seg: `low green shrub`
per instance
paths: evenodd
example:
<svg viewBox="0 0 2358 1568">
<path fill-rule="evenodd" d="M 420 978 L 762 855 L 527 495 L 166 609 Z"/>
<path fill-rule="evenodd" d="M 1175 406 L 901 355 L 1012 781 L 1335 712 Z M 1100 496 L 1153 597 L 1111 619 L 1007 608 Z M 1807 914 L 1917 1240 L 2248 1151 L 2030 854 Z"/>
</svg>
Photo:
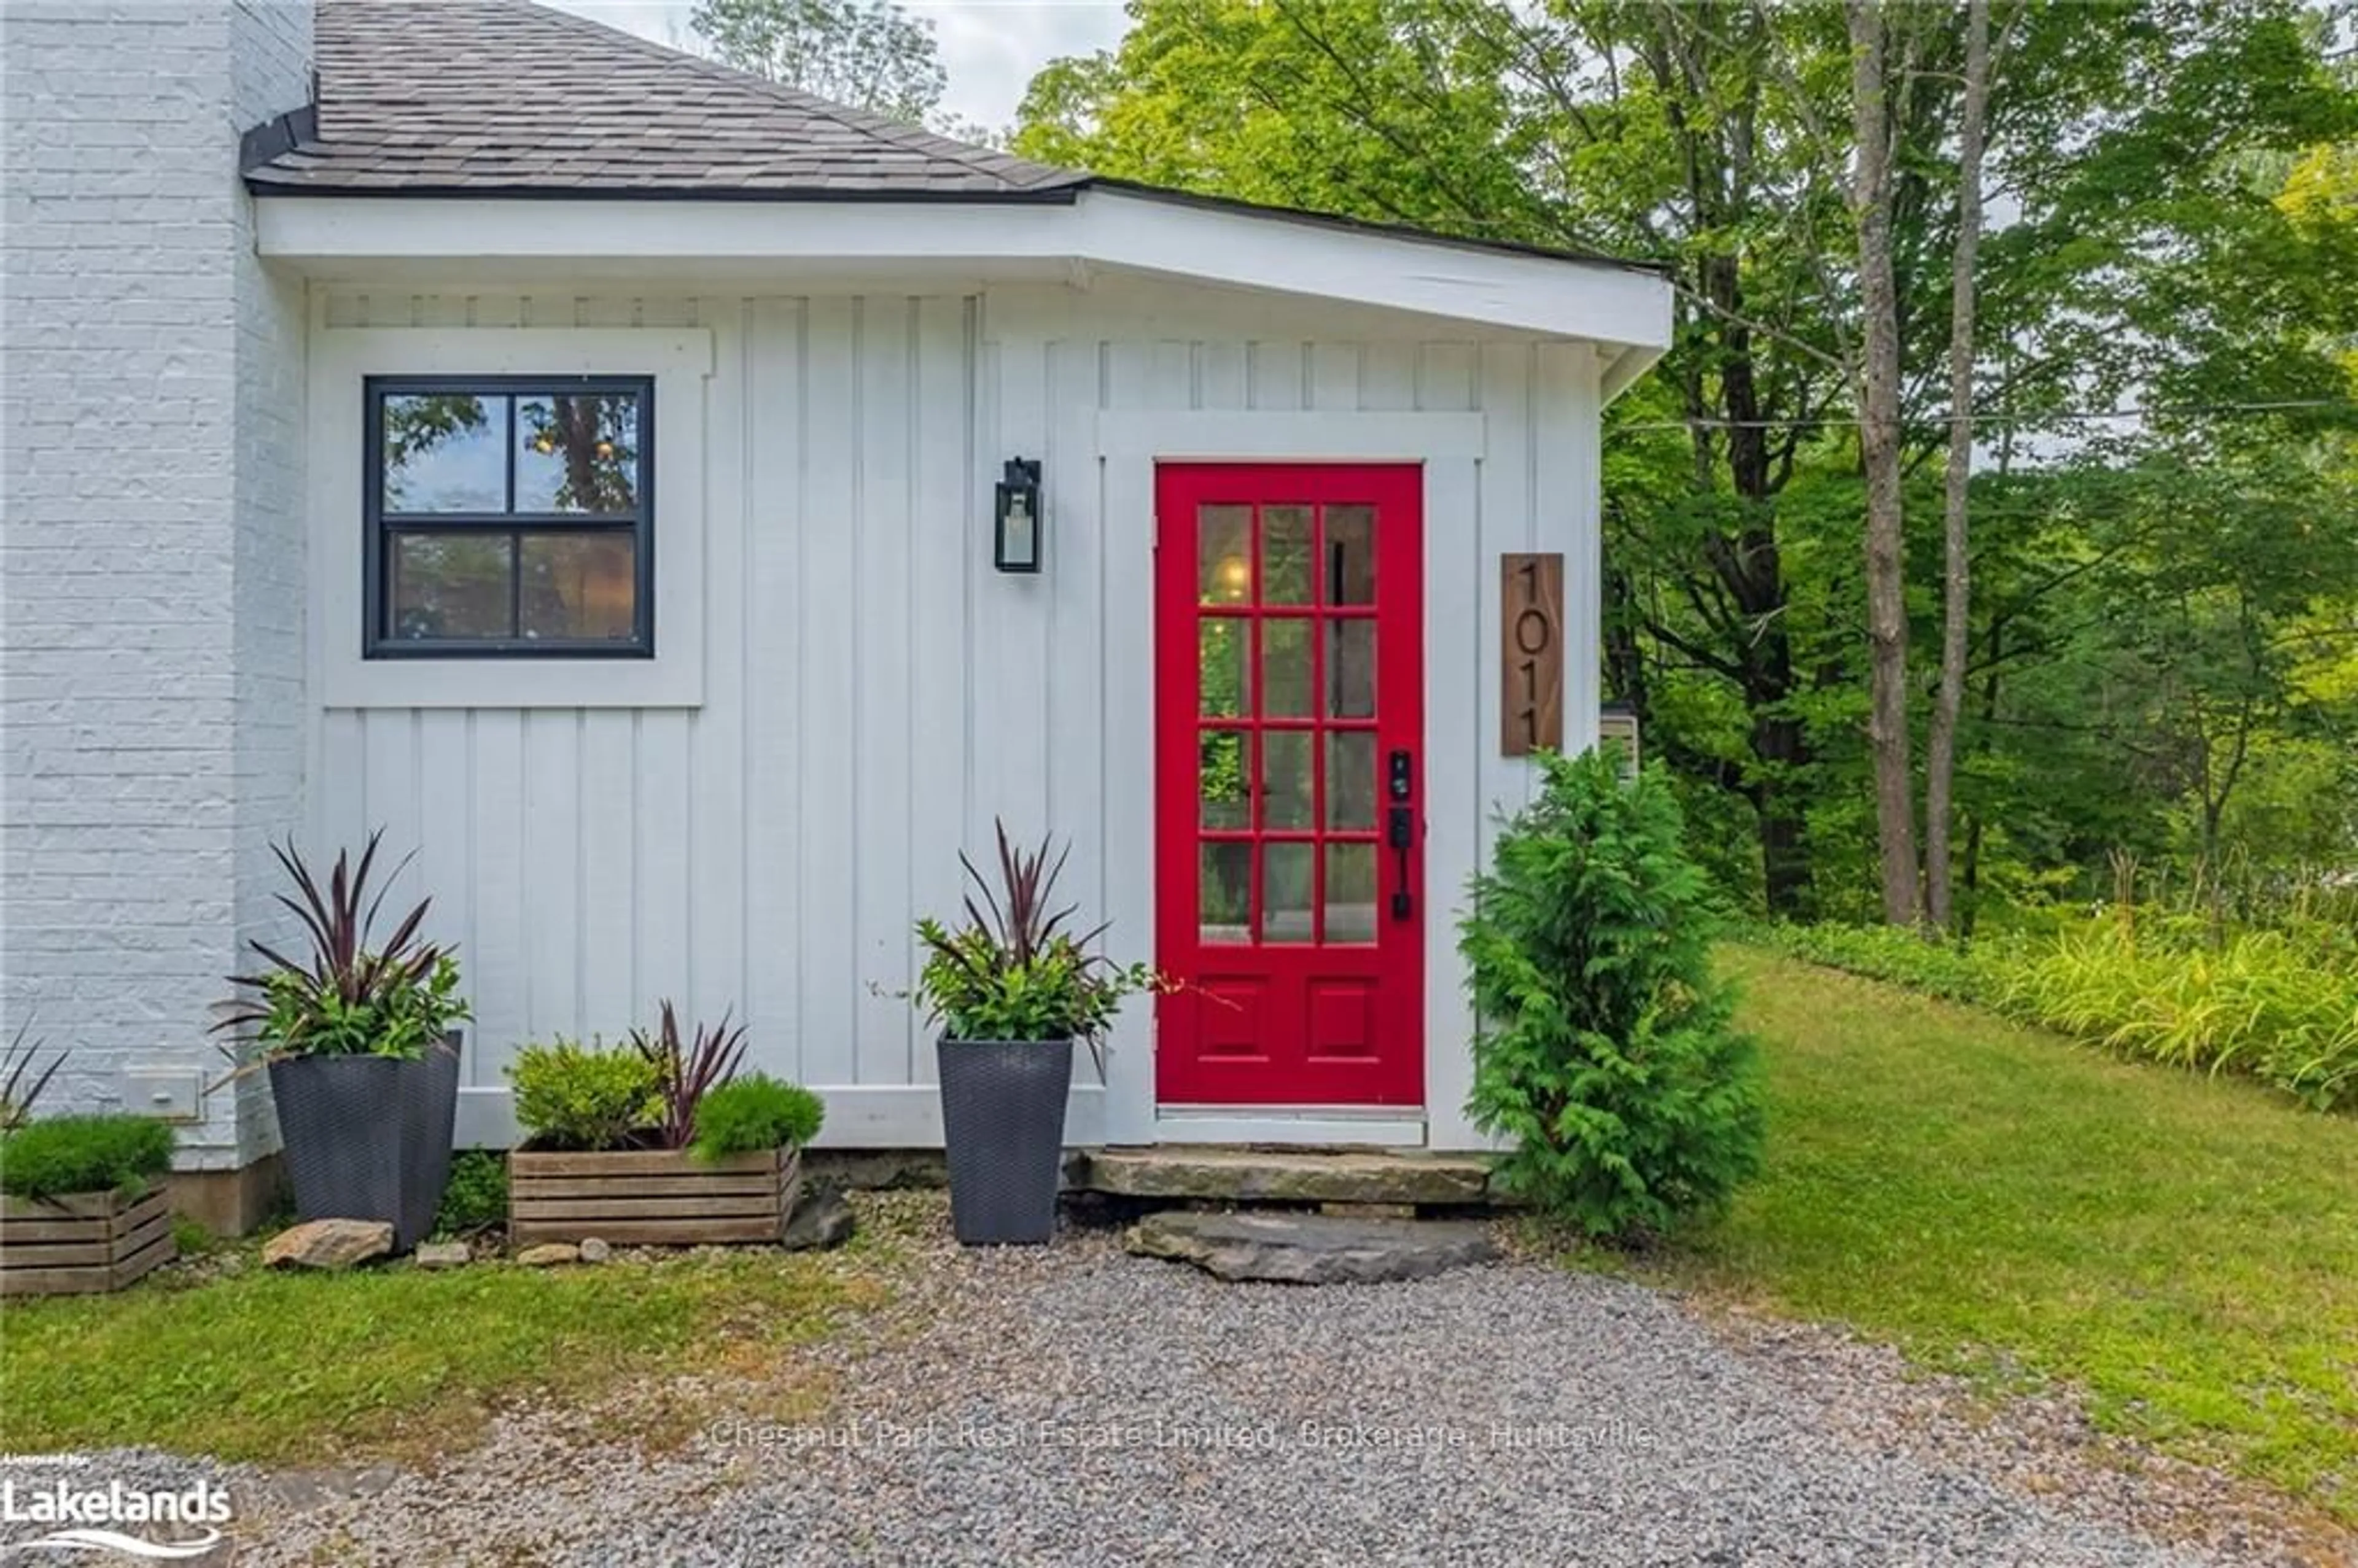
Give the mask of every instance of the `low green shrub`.
<svg viewBox="0 0 2358 1568">
<path fill-rule="evenodd" d="M 434 1234 L 440 1238 L 461 1236 L 504 1224 L 508 1206 L 508 1164 L 503 1152 L 491 1150 L 470 1149 L 454 1152 L 449 1176 L 435 1222 Z"/>
<path fill-rule="evenodd" d="M 732 1079 L 711 1089 L 704 1096 L 696 1114 L 696 1135 L 690 1150 L 698 1159 L 711 1162 L 734 1154 L 806 1145 L 820 1128 L 824 1116 L 823 1103 L 812 1091 L 758 1073 Z"/>
<path fill-rule="evenodd" d="M 2010 957 L 2019 944 L 2008 940 L 1972 943 L 1927 937 L 1909 928 L 1886 925 L 1800 925 L 1779 923 L 1760 926 L 1747 933 L 1747 937 L 1791 957 L 1954 1000 L 1991 1003 L 2004 991 Z"/>
<path fill-rule="evenodd" d="M 534 1148 L 551 1151 L 594 1152 L 622 1149 L 641 1142 L 663 1113 L 662 1076 L 658 1064 L 631 1046 L 609 1047 L 598 1040 L 587 1046 L 559 1036 L 550 1043 L 524 1045 L 509 1068 L 516 1119 Z"/>
<path fill-rule="evenodd" d="M 63 1116 L 31 1121 L 0 1135 L 0 1192 L 31 1199 L 113 1189 L 135 1196 L 169 1169 L 175 1139 L 172 1127 L 153 1118 L 119 1113 Z"/>
<path fill-rule="evenodd" d="M 1460 929 L 1477 1018 L 1470 1113 L 1482 1130 L 1513 1141 L 1498 1169 L 1503 1185 L 1595 1237 L 1636 1241 L 1720 1206 L 1759 1166 L 1763 1130 L 1752 1043 L 1732 1025 L 1733 995 L 1709 972 L 1705 878 L 1682 850 L 1681 814 L 1665 776 L 1654 769 L 1626 784 L 1617 761 L 1595 754 L 1545 758 L 1542 795 L 1501 830 L 1491 871 L 1475 879 L 1473 911 Z"/>
</svg>

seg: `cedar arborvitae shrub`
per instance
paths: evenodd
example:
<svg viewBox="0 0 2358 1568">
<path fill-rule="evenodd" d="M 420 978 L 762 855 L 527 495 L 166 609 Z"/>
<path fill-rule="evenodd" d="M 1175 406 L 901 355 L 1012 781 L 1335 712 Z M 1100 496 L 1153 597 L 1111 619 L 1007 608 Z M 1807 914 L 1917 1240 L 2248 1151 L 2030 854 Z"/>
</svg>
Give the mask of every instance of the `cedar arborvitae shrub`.
<svg viewBox="0 0 2358 1568">
<path fill-rule="evenodd" d="M 1682 817 L 1667 782 L 1654 770 L 1628 781 L 1615 760 L 1594 753 L 1573 759 L 1544 757 L 1544 792 L 1500 831 L 1492 869 L 1474 881 L 1475 907 L 1460 932 L 1478 1019 L 1470 1112 L 1481 1129 L 1513 1141 L 1498 1171 L 1503 1186 L 1596 1238 L 1638 1242 L 1671 1229 L 1682 1217 L 1714 1212 L 1758 1169 L 1763 1131 L 1751 1042 L 1732 1026 L 1733 996 L 1711 976 L 1704 877 L 1683 851 Z"/>
</svg>

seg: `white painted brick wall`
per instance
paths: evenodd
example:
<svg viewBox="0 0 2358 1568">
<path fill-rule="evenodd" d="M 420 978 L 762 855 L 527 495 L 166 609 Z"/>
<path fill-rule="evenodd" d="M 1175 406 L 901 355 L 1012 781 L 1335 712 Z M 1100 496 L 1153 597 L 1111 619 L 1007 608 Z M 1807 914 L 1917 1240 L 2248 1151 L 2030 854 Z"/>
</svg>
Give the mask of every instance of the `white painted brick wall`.
<svg viewBox="0 0 2358 1568">
<path fill-rule="evenodd" d="M 109 4 L 102 0 L 0 0 L 0 118 L 5 121 L 0 318 L 0 1032 L 25 1021 L 69 1062 L 51 1089 L 61 1104 L 117 1105 L 125 1066 L 180 1064 L 215 1077 L 222 1063 L 204 1031 L 245 937 L 277 929 L 266 841 L 302 820 L 305 702 L 302 639 L 302 286 L 270 275 L 253 255 L 251 203 L 236 178 L 238 135 L 309 97 L 309 8 L 275 0 Z M 183 1165 L 234 1167 L 266 1151 L 275 1137 L 258 1080 L 211 1098 L 204 1124 L 183 1130 Z"/>
</svg>

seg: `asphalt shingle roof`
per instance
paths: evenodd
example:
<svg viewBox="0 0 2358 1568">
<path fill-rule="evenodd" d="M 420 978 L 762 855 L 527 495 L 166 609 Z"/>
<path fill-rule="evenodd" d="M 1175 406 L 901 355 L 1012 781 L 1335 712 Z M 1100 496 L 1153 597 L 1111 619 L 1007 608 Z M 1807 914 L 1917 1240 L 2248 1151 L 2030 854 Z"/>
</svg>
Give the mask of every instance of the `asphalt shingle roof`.
<svg viewBox="0 0 2358 1568">
<path fill-rule="evenodd" d="M 317 11 L 318 97 L 315 125 L 297 116 L 276 139 L 258 132 L 245 178 L 257 193 L 625 194 L 847 199 L 1065 200 L 1089 182 L 1086 175 L 969 146 L 834 103 L 523 0 L 330 0 Z"/>
</svg>

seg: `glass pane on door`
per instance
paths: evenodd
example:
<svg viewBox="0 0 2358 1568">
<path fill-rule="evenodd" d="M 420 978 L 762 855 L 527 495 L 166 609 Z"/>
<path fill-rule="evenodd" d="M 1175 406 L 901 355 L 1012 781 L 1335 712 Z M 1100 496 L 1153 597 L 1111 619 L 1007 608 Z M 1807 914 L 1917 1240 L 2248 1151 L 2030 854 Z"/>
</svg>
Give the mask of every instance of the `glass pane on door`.
<svg viewBox="0 0 2358 1568">
<path fill-rule="evenodd" d="M 1249 841 L 1206 841 L 1201 847 L 1199 871 L 1199 929 L 1201 940 L 1207 944 L 1246 945 L 1253 940 L 1251 892 L 1252 845 Z"/>
<path fill-rule="evenodd" d="M 1313 910 L 1314 891 L 1315 846 L 1301 841 L 1270 841 L 1264 843 L 1262 941 L 1273 943 L 1308 943 L 1314 939 Z"/>
</svg>

